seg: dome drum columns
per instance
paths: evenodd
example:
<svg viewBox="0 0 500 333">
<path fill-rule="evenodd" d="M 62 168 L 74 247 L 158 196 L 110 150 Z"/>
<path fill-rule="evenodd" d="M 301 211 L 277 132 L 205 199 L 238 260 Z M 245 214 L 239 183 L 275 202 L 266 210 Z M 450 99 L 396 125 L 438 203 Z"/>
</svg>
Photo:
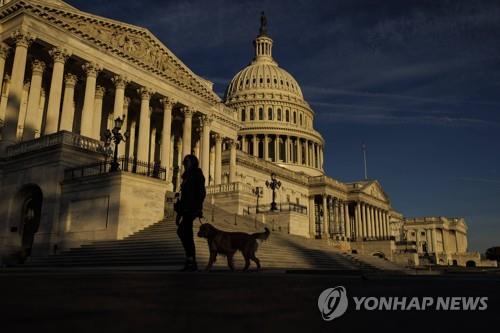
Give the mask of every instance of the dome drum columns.
<svg viewBox="0 0 500 333">
<path fill-rule="evenodd" d="M 240 150 L 253 156 L 274 162 L 308 167 L 323 170 L 323 149 L 322 145 L 313 141 L 290 135 L 282 135 L 254 134 L 248 135 L 242 134 L 239 139 L 240 141 Z"/>
</svg>

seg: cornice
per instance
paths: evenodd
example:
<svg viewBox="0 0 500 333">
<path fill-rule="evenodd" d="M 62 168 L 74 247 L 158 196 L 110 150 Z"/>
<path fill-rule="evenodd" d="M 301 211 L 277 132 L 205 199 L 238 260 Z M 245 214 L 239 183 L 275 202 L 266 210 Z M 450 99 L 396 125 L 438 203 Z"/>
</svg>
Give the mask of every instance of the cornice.
<svg viewBox="0 0 500 333">
<path fill-rule="evenodd" d="M 47 3 L 34 0 L 20 0 L 3 7 L 0 13 L 1 20 L 17 12 L 24 11 L 74 35 L 107 53 L 111 53 L 139 67 L 164 79 L 170 83 L 184 90 L 195 94 L 208 101 L 212 105 L 222 101 L 213 91 L 209 90 L 205 80 L 202 80 L 190 70 L 147 29 L 104 18 L 70 8 L 60 7 L 54 7 Z"/>
</svg>

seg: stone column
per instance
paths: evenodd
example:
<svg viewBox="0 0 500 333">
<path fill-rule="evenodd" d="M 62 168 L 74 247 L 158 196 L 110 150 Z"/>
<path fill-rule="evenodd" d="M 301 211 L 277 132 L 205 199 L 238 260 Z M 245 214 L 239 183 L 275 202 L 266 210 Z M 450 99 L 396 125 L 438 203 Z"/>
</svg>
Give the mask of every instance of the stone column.
<svg viewBox="0 0 500 333">
<path fill-rule="evenodd" d="M 438 254 L 437 240 L 436 233 L 436 227 L 434 226 L 431 231 L 431 236 L 433 251 L 436 254 Z"/>
<path fill-rule="evenodd" d="M 32 64 L 32 70 L 31 87 L 29 93 L 27 109 L 27 114 L 23 134 L 23 140 L 29 140 L 34 139 L 37 132 L 37 123 L 39 108 L 40 99 L 42 84 L 42 78 L 45 67 L 45 63 L 38 60 L 34 60 Z M 0 62 L 0 70 L 1 68 L 1 60 Z"/>
<path fill-rule="evenodd" d="M 291 160 L 290 155 L 290 136 L 287 135 L 285 141 L 285 163 L 290 163 Z"/>
<path fill-rule="evenodd" d="M 347 202 L 344 202 L 344 217 L 345 229 L 346 237 L 349 239 L 351 239 L 352 235 L 351 227 L 351 223 L 349 215 L 349 207 Z"/>
<path fill-rule="evenodd" d="M 147 162 L 148 160 L 149 147 L 150 133 L 150 99 L 153 93 L 150 89 L 143 87 L 137 90 L 140 95 L 141 99 L 139 122 L 138 144 L 137 149 L 137 157 L 138 161 Z"/>
<path fill-rule="evenodd" d="M 302 152 L 303 148 L 302 141 L 298 136 L 297 141 L 297 163 L 300 165 L 302 165 Z"/>
<path fill-rule="evenodd" d="M 53 48 L 49 53 L 54 60 L 52 75 L 48 101 L 46 118 L 44 132 L 45 135 L 57 132 L 59 121 L 59 115 L 61 103 L 62 88 L 64 73 L 64 64 L 70 55 L 67 50 L 60 48 Z"/>
<path fill-rule="evenodd" d="M 316 226 L 315 207 L 315 205 L 314 196 L 310 196 L 312 197 L 309 197 L 309 209 L 309 230 L 310 236 L 311 238 L 315 238 L 316 234 L 315 228 Z"/>
<path fill-rule="evenodd" d="M 319 164 L 319 168 L 322 170 L 324 169 L 324 165 L 323 158 L 324 160 L 323 153 L 323 146 L 319 146 L 318 149 Z"/>
<path fill-rule="evenodd" d="M 441 229 L 442 239 L 442 241 L 443 253 L 447 254 L 448 252 L 448 246 L 447 241 L 448 243 L 447 236 L 448 234 L 446 230 L 445 229 Z"/>
<path fill-rule="evenodd" d="M 16 44 L 14 60 L 12 70 L 12 74 L 4 121 L 4 125 L 2 131 L 2 141 L 0 144 L 0 153 L 2 153 L 6 147 L 15 143 L 16 142 L 17 128 L 22 95 L 23 90 L 28 48 L 33 39 L 33 37 L 29 34 L 20 30 L 16 30 L 11 36 L 14 40 Z"/>
<path fill-rule="evenodd" d="M 377 228 L 378 224 L 377 217 L 377 208 L 375 207 L 371 207 L 373 219 L 372 220 L 372 236 L 373 238 L 377 238 L 378 236 L 378 232 Z"/>
<path fill-rule="evenodd" d="M 3 126 L 5 122 L 5 116 L 8 98 L 8 97 L 10 90 L 10 84 L 11 80 L 9 75 L 5 75 L 3 81 L 3 85 L 1 93 L 0 110 L 0 127 L 4 127 Z"/>
<path fill-rule="evenodd" d="M 162 132 L 161 155 L 161 165 L 165 168 L 166 172 L 166 180 L 169 185 L 171 182 L 171 178 L 169 173 L 170 161 L 171 138 L 172 116 L 172 110 L 174 103 L 173 99 L 167 98 L 163 98 L 159 101 L 163 106 L 163 127 Z"/>
<path fill-rule="evenodd" d="M 338 217 L 340 230 L 340 235 L 345 237 L 345 232 L 344 209 L 344 203 L 340 200 L 338 200 L 338 206 L 337 211 L 339 215 L 339 219 Z"/>
<path fill-rule="evenodd" d="M 358 202 L 356 202 L 355 211 L 355 229 L 356 240 L 358 240 L 358 242 L 361 236 L 362 238 L 362 223 L 361 208 L 361 204 L 358 200 Z"/>
<path fill-rule="evenodd" d="M 182 159 L 187 155 L 191 154 L 192 150 L 191 149 L 192 127 L 192 118 L 193 112 L 190 108 L 186 107 L 182 107 L 180 111 L 184 114 L 183 133 L 183 140 Z"/>
<path fill-rule="evenodd" d="M 195 136 L 195 141 L 193 145 L 192 143 L 192 154 L 197 157 L 199 162 L 201 162 L 200 151 L 201 132 L 201 127 L 199 128 L 195 128 L 194 130 L 198 135 L 198 137 Z"/>
<path fill-rule="evenodd" d="M 246 135 L 242 135 L 241 138 L 241 150 L 246 153 L 248 153 L 248 143 L 246 137 Z"/>
<path fill-rule="evenodd" d="M 30 88 L 30 82 L 26 82 L 23 86 L 23 90 L 21 99 L 21 103 L 19 113 L 17 124 L 18 124 L 16 133 L 16 137 L 19 142 L 22 138 L 23 131 L 25 123 L 27 110 L 28 96 L 28 95 Z"/>
<path fill-rule="evenodd" d="M 370 220 L 369 227 L 369 236 L 372 238 L 376 237 L 375 236 L 375 218 L 374 209 L 372 206 L 368 206 L 369 212 L 369 222 Z"/>
<path fill-rule="evenodd" d="M 36 127 L 35 128 L 35 138 L 37 138 L 41 136 L 41 130 L 43 117 L 45 106 L 46 94 L 44 89 L 41 90 L 39 105 L 37 116 L 37 118 L 35 122 Z"/>
<path fill-rule="evenodd" d="M 314 143 L 312 145 L 312 167 L 317 168 L 318 164 L 317 157 L 317 145 L 318 144 Z"/>
<path fill-rule="evenodd" d="M 327 196 L 325 195 L 322 196 L 323 202 L 323 224 L 322 237 L 326 239 L 328 238 L 329 227 L 328 222 L 328 211 Z"/>
<path fill-rule="evenodd" d="M 269 145 L 268 134 L 264 135 L 263 147 L 263 151 L 264 155 L 263 157 L 265 161 L 269 160 Z"/>
<path fill-rule="evenodd" d="M 82 68 L 86 74 L 86 84 L 84 100 L 82 111 L 80 129 L 80 134 L 83 136 L 90 137 L 94 138 L 93 123 L 94 108 L 96 87 L 97 76 L 101 68 L 97 64 L 93 63 L 87 63 L 82 66 Z"/>
<path fill-rule="evenodd" d="M 274 144 L 274 162 L 279 162 L 279 135 L 275 135 Z"/>
<path fill-rule="evenodd" d="M 230 156 L 229 175 L 229 183 L 235 182 L 236 180 L 236 143 L 233 139 L 229 141 L 230 152 Z"/>
<path fill-rule="evenodd" d="M 103 100 L 105 92 L 105 88 L 101 86 L 97 86 L 96 88 L 95 95 L 94 107 L 93 124 L 93 138 L 97 140 L 101 140 L 101 130 L 102 114 Z"/>
<path fill-rule="evenodd" d="M 63 102 L 61 118 L 60 125 L 60 130 L 71 131 L 73 130 L 73 122 L 74 114 L 73 110 L 74 96 L 74 89 L 78 80 L 76 75 L 69 73 L 64 76 L 65 85 Z"/>
<path fill-rule="evenodd" d="M 310 166 L 309 159 L 310 156 L 309 151 L 309 141 L 307 140 L 305 140 L 305 164 L 306 166 Z"/>
<path fill-rule="evenodd" d="M 205 185 L 208 186 L 209 184 L 209 177 L 210 155 L 210 135 L 212 119 L 210 116 L 202 116 L 202 127 L 203 125 L 202 134 L 202 148 L 201 167 L 203 174 L 205 177 Z"/>
<path fill-rule="evenodd" d="M 156 139 L 156 127 L 153 127 L 150 131 L 150 142 L 149 148 L 150 146 L 149 153 L 149 164 L 151 167 L 154 166 L 155 160 Z"/>
<path fill-rule="evenodd" d="M 367 215 L 367 208 L 365 204 L 364 203 L 360 203 L 361 215 L 361 230 L 360 228 L 361 237 L 366 237 L 368 236 L 367 231 L 368 220 Z"/>
<path fill-rule="evenodd" d="M 258 142 L 259 144 L 258 140 L 259 140 L 257 136 L 258 135 L 253 135 L 253 156 L 257 157 L 259 156 L 258 149 Z"/>
<path fill-rule="evenodd" d="M 214 181 L 215 185 L 220 185 L 221 183 L 222 171 L 222 136 L 219 134 L 215 134 L 215 158 L 214 177 Z"/>
<path fill-rule="evenodd" d="M 377 210 L 378 224 L 378 237 L 382 239 L 384 238 L 383 224 L 382 217 L 382 210 L 380 209 Z"/>
<path fill-rule="evenodd" d="M 215 177 L 214 171 L 215 165 L 215 146 L 211 146 L 210 148 L 209 159 L 210 157 L 209 173 L 209 177 L 208 184 L 210 185 L 214 185 Z"/>
<path fill-rule="evenodd" d="M 135 157 L 135 150 L 136 134 L 136 130 L 137 124 L 136 120 L 131 120 L 133 121 L 130 121 L 128 144 L 129 148 L 128 149 L 128 158 L 132 161 Z"/>
<path fill-rule="evenodd" d="M 3 85 L 3 81 L 5 69 L 5 62 L 10 50 L 10 48 L 4 43 L 0 43 L 0 89 L 1 89 Z"/>
<path fill-rule="evenodd" d="M 116 75 L 111 78 L 111 80 L 114 84 L 115 88 L 115 94 L 113 112 L 112 118 L 113 120 L 119 117 L 121 118 L 123 115 L 127 116 L 127 113 L 124 113 L 125 107 L 124 108 L 125 98 L 125 90 L 129 80 L 124 76 Z M 126 149 L 126 144 L 120 144 L 118 151 L 119 151 L 118 156 L 124 156 Z M 128 106 L 127 109 L 128 111 Z"/>
</svg>

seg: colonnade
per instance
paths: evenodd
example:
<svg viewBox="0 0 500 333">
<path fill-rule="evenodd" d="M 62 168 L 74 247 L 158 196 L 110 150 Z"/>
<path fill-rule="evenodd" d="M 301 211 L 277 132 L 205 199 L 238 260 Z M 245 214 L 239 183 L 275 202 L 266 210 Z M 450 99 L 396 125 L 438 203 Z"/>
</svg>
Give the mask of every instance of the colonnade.
<svg viewBox="0 0 500 333">
<path fill-rule="evenodd" d="M 383 208 L 365 202 L 357 201 L 347 201 L 334 196 L 325 194 L 325 195 L 311 197 L 310 202 L 315 211 L 314 224 L 310 231 L 317 238 L 327 238 L 343 240 L 384 240 L 391 238 L 391 232 L 389 226 L 389 212 Z"/>
<path fill-rule="evenodd" d="M 129 133 L 127 143 L 119 145 L 119 155 L 134 158 L 139 161 L 160 164 L 168 171 L 174 162 L 172 149 L 175 141 L 182 143 L 180 150 L 182 154 L 176 158 L 179 167 L 184 156 L 193 152 L 192 142 L 194 118 L 200 124 L 201 136 L 201 167 L 208 181 L 210 162 L 211 138 L 215 144 L 214 184 L 221 184 L 222 161 L 221 154 L 223 141 L 231 152 L 229 182 L 234 181 L 236 172 L 236 142 L 212 130 L 213 118 L 210 111 L 202 112 L 191 106 L 181 104 L 171 97 L 157 93 L 151 88 L 131 81 L 122 73 L 114 73 L 109 69 L 105 69 L 96 62 L 81 60 L 74 57 L 68 66 L 68 60 L 73 56 L 70 50 L 57 46 L 47 49 L 45 55 L 41 55 L 39 46 L 36 53 L 29 54 L 30 46 L 35 40 L 29 32 L 18 30 L 11 35 L 12 46 L 0 42 L 0 84 L 2 95 L 0 106 L 0 124 L 1 128 L 0 153 L 4 152 L 7 146 L 62 131 L 68 131 L 97 140 L 103 139 L 104 130 L 113 128 L 115 119 L 119 117 L 124 119 L 122 133 Z M 172 131 L 174 119 L 173 112 L 182 117 L 182 133 Z M 14 54 L 10 74 L 6 74 L 6 60 L 10 54 Z M 113 98 L 110 109 L 104 110 L 104 99 L 109 100 Z M 50 76 L 47 95 L 43 86 Z M 77 106 L 77 94 L 83 91 L 83 96 L 79 96 L 81 104 Z M 52 64 L 46 64 L 42 59 L 51 59 Z M 77 89 L 81 79 L 83 89 Z M 171 175 L 167 175 L 167 181 L 171 181 Z M 135 104 L 139 104 L 139 108 L 134 109 Z"/>
<path fill-rule="evenodd" d="M 239 137 L 240 149 L 244 152 L 260 158 L 274 162 L 278 162 L 308 166 L 314 168 L 323 169 L 323 146 L 317 142 L 295 136 L 274 134 L 254 134 L 252 135 L 242 135 Z"/>
</svg>

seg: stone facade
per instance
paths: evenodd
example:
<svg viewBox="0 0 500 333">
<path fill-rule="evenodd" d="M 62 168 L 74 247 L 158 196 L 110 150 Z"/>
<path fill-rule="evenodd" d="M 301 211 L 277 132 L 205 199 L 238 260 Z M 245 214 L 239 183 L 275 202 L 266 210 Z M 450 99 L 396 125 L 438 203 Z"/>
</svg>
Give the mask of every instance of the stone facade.
<svg viewBox="0 0 500 333">
<path fill-rule="evenodd" d="M 344 183 L 325 175 L 324 168 L 325 141 L 314 128 L 314 112 L 304 98 L 296 80 L 272 58 L 273 41 L 263 28 L 254 41 L 255 56 L 251 64 L 236 74 L 222 99 L 213 92 L 212 83 L 195 74 L 147 29 L 85 13 L 59 0 L 15 0 L 0 2 L 0 128 L 0 243 L 4 252 L 21 249 L 27 255 L 42 255 L 95 240 L 119 239 L 163 218 L 164 204 L 180 186 L 181 164 L 183 157 L 190 153 L 197 155 L 206 180 L 208 196 L 213 204 L 235 214 L 253 215 L 257 220 L 273 225 L 275 230 L 326 241 L 341 250 L 380 255 L 395 260 L 404 253 L 398 245 L 404 232 L 420 234 L 421 221 L 406 219 L 394 210 L 388 197 L 375 179 Z M 436 248 L 436 261 L 451 264 L 454 253 L 467 253 L 466 228 L 463 220 L 452 229 L 433 220 L 431 227 L 425 227 L 425 245 L 417 238 L 413 251 L 420 255 Z M 117 118 L 123 120 L 122 130 L 126 135 L 126 141 L 120 144 L 116 152 L 120 159 L 120 172 L 109 172 L 110 148 L 108 134 Z M 271 191 L 265 186 L 273 173 L 282 184 L 276 193 L 277 211 L 270 211 Z"/>
</svg>

